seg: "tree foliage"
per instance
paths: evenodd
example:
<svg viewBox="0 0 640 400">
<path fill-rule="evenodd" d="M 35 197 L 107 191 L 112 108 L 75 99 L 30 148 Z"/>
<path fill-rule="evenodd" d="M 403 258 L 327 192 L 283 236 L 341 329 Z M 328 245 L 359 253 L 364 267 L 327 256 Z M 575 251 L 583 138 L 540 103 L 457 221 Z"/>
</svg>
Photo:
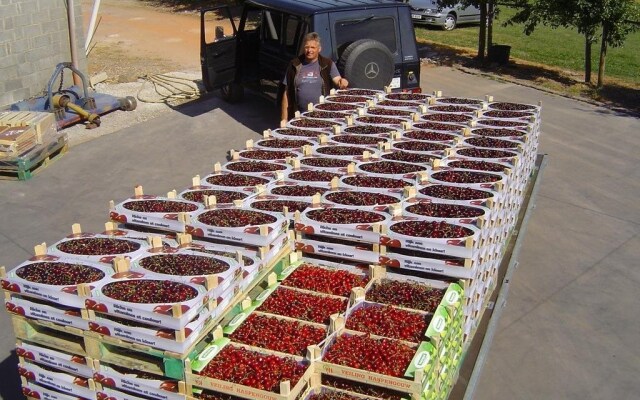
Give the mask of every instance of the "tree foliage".
<svg viewBox="0 0 640 400">
<path fill-rule="evenodd" d="M 590 83 L 591 67 L 591 45 L 599 40 L 601 41 L 600 58 L 598 77 L 598 88 L 603 85 L 606 55 L 608 47 L 618 47 L 623 45 L 629 33 L 638 29 L 639 25 L 633 21 L 640 21 L 640 7 L 635 0 L 530 0 L 521 2 L 522 8 L 507 23 L 519 23 L 524 25 L 524 33 L 530 35 L 540 23 L 554 28 L 563 27 L 574 28 L 585 37 L 585 81 Z"/>
</svg>

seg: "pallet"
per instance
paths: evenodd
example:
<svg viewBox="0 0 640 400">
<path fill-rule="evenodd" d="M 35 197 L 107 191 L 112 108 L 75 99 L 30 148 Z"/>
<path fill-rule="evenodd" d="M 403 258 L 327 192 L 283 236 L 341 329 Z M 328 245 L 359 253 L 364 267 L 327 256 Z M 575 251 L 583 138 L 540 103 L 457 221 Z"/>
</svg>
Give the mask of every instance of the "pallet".
<svg viewBox="0 0 640 400">
<path fill-rule="evenodd" d="M 38 173 L 52 163 L 64 155 L 68 150 L 68 145 L 66 136 L 61 136 L 57 141 L 51 144 L 29 152 L 25 155 L 12 160 L 6 160 L 0 161 L 0 180 L 28 180 L 32 178 Z"/>
<path fill-rule="evenodd" d="M 83 331 L 77 328 L 55 324 L 51 322 L 31 319 L 22 317 L 15 315 L 11 315 L 12 323 L 16 339 L 26 340 L 35 344 L 39 344 L 58 349 L 63 349 L 68 352 L 84 356 L 88 355 L 83 338 Z"/>
</svg>

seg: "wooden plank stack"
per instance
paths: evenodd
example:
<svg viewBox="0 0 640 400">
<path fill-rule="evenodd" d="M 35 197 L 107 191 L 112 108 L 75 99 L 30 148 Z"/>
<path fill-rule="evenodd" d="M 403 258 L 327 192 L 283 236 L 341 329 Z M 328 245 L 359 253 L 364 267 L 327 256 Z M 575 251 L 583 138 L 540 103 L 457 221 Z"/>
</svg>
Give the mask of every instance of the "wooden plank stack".
<svg viewBox="0 0 640 400">
<path fill-rule="evenodd" d="M 13 180 L 27 180 L 61 156 L 66 153 L 68 147 L 66 134 L 58 133 L 54 115 L 46 112 L 19 112 L 8 111 L 0 113 L 0 179 Z"/>
</svg>

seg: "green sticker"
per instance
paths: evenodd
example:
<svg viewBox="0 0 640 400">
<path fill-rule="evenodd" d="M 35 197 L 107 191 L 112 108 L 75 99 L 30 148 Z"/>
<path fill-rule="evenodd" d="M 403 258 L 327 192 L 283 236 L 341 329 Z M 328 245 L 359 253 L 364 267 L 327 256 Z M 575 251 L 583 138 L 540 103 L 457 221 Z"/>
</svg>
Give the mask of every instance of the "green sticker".
<svg viewBox="0 0 640 400">
<path fill-rule="evenodd" d="M 419 370 L 426 371 L 430 370 L 433 366 L 435 361 L 436 350 L 432 343 L 428 342 L 422 342 L 418 348 L 410 364 L 405 373 L 405 377 L 413 378 L 415 376 L 415 372 Z"/>
<path fill-rule="evenodd" d="M 300 260 L 293 263 L 281 271 L 278 276 L 278 280 L 282 281 L 283 280 L 287 278 L 290 274 L 298 268 L 298 266 L 302 264 L 303 262 L 304 261 Z"/>
<path fill-rule="evenodd" d="M 194 361 L 190 364 L 193 371 L 201 372 L 206 366 L 218 353 L 223 347 L 230 343 L 230 339 L 226 338 L 221 338 L 207 345 Z"/>
</svg>

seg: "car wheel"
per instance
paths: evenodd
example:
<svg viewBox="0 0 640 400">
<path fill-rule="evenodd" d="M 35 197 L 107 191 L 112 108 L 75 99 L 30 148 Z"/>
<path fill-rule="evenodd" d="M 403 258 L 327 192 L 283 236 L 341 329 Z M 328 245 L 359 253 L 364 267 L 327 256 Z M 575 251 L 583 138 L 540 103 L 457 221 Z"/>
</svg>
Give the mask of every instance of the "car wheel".
<svg viewBox="0 0 640 400">
<path fill-rule="evenodd" d="M 222 86 L 220 90 L 221 90 L 222 98 L 226 101 L 230 103 L 236 103 L 241 102 L 244 98 L 244 87 L 237 83 L 230 83 L 230 84 Z"/>
<path fill-rule="evenodd" d="M 452 30 L 456 27 L 457 19 L 455 15 L 453 14 L 448 14 L 445 20 L 443 27 L 444 30 Z"/>
<path fill-rule="evenodd" d="M 394 72 L 394 62 L 393 55 L 387 47 L 382 43 L 378 41 L 370 39 L 361 39 L 354 42 L 347 46 L 338 61 L 338 68 L 344 76 L 349 82 L 350 87 L 368 89 L 382 89 L 391 82 Z"/>
</svg>

